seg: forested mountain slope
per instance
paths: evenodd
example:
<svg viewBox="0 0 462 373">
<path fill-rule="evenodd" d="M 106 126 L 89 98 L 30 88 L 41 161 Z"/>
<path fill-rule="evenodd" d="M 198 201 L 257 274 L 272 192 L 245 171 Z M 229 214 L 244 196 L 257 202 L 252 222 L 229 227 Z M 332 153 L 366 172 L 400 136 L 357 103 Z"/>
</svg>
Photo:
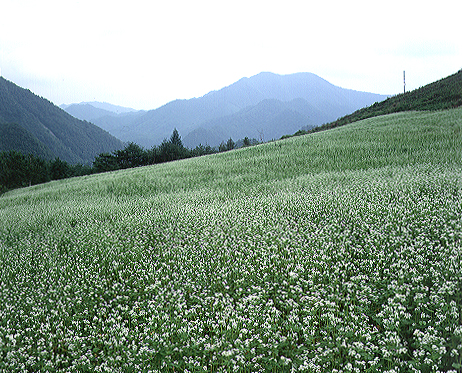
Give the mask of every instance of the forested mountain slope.
<svg viewBox="0 0 462 373">
<path fill-rule="evenodd" d="M 8 151 L 13 150 L 25 155 L 31 154 L 42 159 L 53 159 L 53 154 L 49 148 L 44 145 L 30 132 L 17 124 L 10 124 L 0 123 L 0 147 L 1 151 Z"/>
<path fill-rule="evenodd" d="M 91 123 L 79 120 L 73 117 L 47 100 L 36 95 L 29 90 L 24 89 L 0 76 L 0 123 L 17 125 L 27 131 L 29 138 L 31 135 L 36 139 L 32 142 L 41 144 L 45 153 L 61 159 L 70 163 L 91 163 L 95 156 L 104 152 L 109 152 L 123 147 L 123 143 L 119 140 L 105 131 Z M 4 142 L 15 142 L 14 138 L 10 141 L 4 139 Z M 3 147 L 0 151 L 10 149 Z"/>
</svg>

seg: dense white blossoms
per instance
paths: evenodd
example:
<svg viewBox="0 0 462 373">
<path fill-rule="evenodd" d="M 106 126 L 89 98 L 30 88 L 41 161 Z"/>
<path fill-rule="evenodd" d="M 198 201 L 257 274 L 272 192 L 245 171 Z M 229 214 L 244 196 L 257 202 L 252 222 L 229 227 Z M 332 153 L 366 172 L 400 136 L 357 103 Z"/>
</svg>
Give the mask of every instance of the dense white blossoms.
<svg viewBox="0 0 462 373">
<path fill-rule="evenodd" d="M 446 112 L 444 134 L 439 134 L 443 114 L 408 114 L 362 123 L 323 134 L 316 134 L 208 157 L 57 182 L 8 193 L 0 198 L 0 275 L 0 371 L 98 372 L 365 372 L 459 372 L 462 366 L 462 251 L 462 188 L 461 145 L 452 140 L 460 123 L 460 110 Z M 403 128 L 402 120 L 415 120 Z"/>
</svg>

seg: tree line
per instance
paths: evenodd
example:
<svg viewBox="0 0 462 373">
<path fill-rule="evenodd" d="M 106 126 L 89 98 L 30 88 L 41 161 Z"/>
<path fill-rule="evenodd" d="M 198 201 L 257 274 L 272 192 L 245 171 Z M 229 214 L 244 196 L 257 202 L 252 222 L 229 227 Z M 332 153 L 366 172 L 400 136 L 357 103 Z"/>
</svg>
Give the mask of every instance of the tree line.
<svg viewBox="0 0 462 373">
<path fill-rule="evenodd" d="M 175 128 L 169 140 L 165 139 L 160 145 L 147 150 L 134 143 L 129 143 L 124 149 L 98 155 L 90 166 L 80 164 L 72 165 L 57 158 L 53 160 L 44 160 L 31 154 L 25 155 L 13 150 L 0 153 L 0 194 L 13 189 L 76 176 L 80 176 L 123 169 L 156 164 L 231 150 L 239 146 L 230 138 L 226 143 L 222 142 L 218 148 L 200 145 L 193 149 L 185 148 L 178 132 Z M 246 137 L 242 142 L 242 146 L 251 146 L 257 142 Z"/>
</svg>

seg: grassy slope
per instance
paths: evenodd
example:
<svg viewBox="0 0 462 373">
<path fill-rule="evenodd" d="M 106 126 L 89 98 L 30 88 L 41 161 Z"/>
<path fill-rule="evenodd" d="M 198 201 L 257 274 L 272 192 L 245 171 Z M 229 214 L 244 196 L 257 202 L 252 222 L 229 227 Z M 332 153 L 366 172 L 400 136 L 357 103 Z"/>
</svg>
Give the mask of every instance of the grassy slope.
<svg viewBox="0 0 462 373">
<path fill-rule="evenodd" d="M 2 261 L 0 287 L 1 321 L 0 368 L 13 371 L 22 364 L 38 371 L 48 363 L 62 371 L 106 366 L 127 371 L 127 367 L 154 368 L 164 371 L 233 369 L 241 370 L 308 371 L 318 366 L 320 371 L 343 369 L 349 364 L 363 371 L 384 371 L 395 367 L 410 371 L 411 364 L 426 373 L 434 365 L 446 370 L 461 362 L 453 351 L 462 341 L 461 319 L 462 305 L 461 253 L 462 179 L 461 141 L 462 109 L 433 113 L 401 113 L 359 122 L 333 130 L 229 152 L 160 165 L 65 180 L 9 192 L 0 198 L 0 245 Z"/>
<path fill-rule="evenodd" d="M 457 164 L 461 162 L 460 148 L 461 140 L 460 126 L 462 110 L 452 110 L 439 113 L 399 113 L 380 118 L 373 118 L 324 133 L 317 133 L 220 154 L 142 168 L 91 176 L 83 184 L 80 178 L 63 181 L 63 188 L 85 193 L 98 190 L 98 185 L 105 185 L 108 179 L 110 185 L 114 184 L 114 193 L 124 195 L 124 185 L 131 185 L 141 195 L 163 192 L 179 192 L 212 188 L 218 191 L 228 184 L 238 189 L 246 190 L 249 184 L 258 187 L 267 183 L 296 177 L 307 174 L 334 171 L 359 170 L 394 165 L 406 165 L 420 163 L 440 164 L 448 162 Z M 47 185 L 31 188 L 39 192 L 43 187 L 47 194 L 62 193 L 60 189 Z M 143 182 L 137 184 L 135 175 L 139 175 Z M 25 189 L 17 192 L 29 194 L 31 189 Z"/>
<path fill-rule="evenodd" d="M 358 110 L 351 114 L 338 119 L 339 120 L 314 128 L 312 132 L 320 131 L 337 127 L 360 120 L 373 117 L 399 112 L 416 110 L 421 111 L 433 111 L 454 108 L 458 107 L 462 105 L 462 69 L 456 73 L 440 80 L 427 85 L 418 89 L 394 96 L 368 107 Z"/>
</svg>

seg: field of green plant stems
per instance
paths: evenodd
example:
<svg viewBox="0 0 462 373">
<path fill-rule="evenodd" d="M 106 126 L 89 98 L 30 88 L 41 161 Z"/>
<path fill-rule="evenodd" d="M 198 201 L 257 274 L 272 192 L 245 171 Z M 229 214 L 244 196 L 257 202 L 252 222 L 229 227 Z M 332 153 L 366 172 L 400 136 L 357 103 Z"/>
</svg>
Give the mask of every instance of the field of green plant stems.
<svg viewBox="0 0 462 373">
<path fill-rule="evenodd" d="M 199 158 L 54 182 L 8 192 L 0 197 L 0 372 L 429 372 L 462 372 L 462 109 L 428 113 L 403 113 L 370 119 L 327 131 Z"/>
</svg>

